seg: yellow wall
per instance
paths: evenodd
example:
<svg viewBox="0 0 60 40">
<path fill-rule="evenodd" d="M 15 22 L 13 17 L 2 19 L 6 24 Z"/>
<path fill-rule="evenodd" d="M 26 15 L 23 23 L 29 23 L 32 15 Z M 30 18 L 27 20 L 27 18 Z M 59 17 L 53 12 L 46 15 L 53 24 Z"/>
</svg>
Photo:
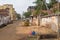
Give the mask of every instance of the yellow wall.
<svg viewBox="0 0 60 40">
<path fill-rule="evenodd" d="M 12 4 L 5 4 L 2 6 L 0 6 L 0 9 L 4 9 L 9 8 L 9 15 L 11 18 L 11 20 L 16 20 L 14 19 L 15 13 L 14 14 L 15 11 Z"/>
</svg>

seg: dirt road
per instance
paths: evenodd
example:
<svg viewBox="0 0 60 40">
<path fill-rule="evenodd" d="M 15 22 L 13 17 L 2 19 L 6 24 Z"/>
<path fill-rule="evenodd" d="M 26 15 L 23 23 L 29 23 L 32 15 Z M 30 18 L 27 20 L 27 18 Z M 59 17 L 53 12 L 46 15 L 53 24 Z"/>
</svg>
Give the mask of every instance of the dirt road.
<svg viewBox="0 0 60 40">
<path fill-rule="evenodd" d="M 21 21 L 17 21 L 12 24 L 10 24 L 5 27 L 1 29 L 0 30 L 0 40 L 19 40 L 17 39 L 22 40 L 26 40 L 27 37 L 27 33 L 29 36 L 29 32 L 33 30 L 36 30 L 34 31 L 38 32 L 38 28 L 36 27 L 22 27 L 21 24 L 22 24 Z M 17 34 L 18 34 L 18 35 L 17 36 Z"/>
<path fill-rule="evenodd" d="M 10 24 L 5 27 L 1 29 L 0 30 L 0 40 L 17 40 L 16 35 L 16 27 L 20 25 L 18 25 L 19 23 L 19 21 L 16 22 L 12 24 Z"/>
</svg>

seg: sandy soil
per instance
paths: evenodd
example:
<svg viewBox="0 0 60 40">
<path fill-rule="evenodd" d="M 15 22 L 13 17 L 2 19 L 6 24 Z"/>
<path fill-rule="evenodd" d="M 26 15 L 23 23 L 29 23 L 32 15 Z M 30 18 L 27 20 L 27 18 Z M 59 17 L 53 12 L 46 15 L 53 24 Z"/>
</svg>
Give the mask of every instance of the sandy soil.
<svg viewBox="0 0 60 40">
<path fill-rule="evenodd" d="M 15 22 L 12 24 L 10 24 L 5 27 L 0 29 L 0 40 L 17 40 L 16 31 L 16 27 L 18 26 L 19 22 Z"/>
</svg>

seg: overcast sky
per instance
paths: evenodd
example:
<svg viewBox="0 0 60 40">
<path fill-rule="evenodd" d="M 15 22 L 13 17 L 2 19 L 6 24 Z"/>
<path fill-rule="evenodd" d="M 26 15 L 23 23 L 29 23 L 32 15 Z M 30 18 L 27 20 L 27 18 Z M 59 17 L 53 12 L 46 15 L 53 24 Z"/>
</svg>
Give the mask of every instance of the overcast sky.
<svg viewBox="0 0 60 40">
<path fill-rule="evenodd" d="M 0 5 L 7 4 L 13 4 L 13 6 L 17 12 L 18 13 L 22 14 L 22 12 L 27 10 L 28 6 L 33 6 L 34 4 L 32 3 L 36 0 L 0 0 Z"/>
<path fill-rule="evenodd" d="M 24 10 L 25 11 L 26 11 L 28 7 L 28 6 L 32 6 L 36 5 L 32 3 L 36 0 L 0 0 L 0 5 L 7 4 L 13 4 L 13 6 L 17 12 L 18 13 L 22 14 Z M 48 0 L 47 1 L 48 3 Z"/>
</svg>

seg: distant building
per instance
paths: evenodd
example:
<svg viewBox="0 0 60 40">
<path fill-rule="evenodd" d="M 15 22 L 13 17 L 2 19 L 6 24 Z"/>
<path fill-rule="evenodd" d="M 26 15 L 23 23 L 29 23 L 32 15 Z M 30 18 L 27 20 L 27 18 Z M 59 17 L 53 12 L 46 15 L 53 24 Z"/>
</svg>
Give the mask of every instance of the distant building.
<svg viewBox="0 0 60 40">
<path fill-rule="evenodd" d="M 34 15 L 35 11 L 35 6 L 29 6 L 27 10 L 31 12 L 31 15 Z"/>
<path fill-rule="evenodd" d="M 14 7 L 13 9 L 13 5 L 11 4 L 5 4 L 1 6 L 0 7 L 0 14 L 7 15 L 9 15 L 11 18 L 11 20 L 16 20 L 16 18 L 15 15 L 16 17 L 15 12 L 16 14 Z"/>
<path fill-rule="evenodd" d="M 29 6 L 27 10 L 30 11 L 31 11 L 35 10 L 35 6 Z"/>
<path fill-rule="evenodd" d="M 8 16 L 9 14 L 7 13 L 9 13 L 7 9 L 0 9 L 0 15 Z"/>
<path fill-rule="evenodd" d="M 37 16 L 34 16 L 36 12 L 35 8 L 37 7 L 34 6 L 29 6 L 28 11 L 31 11 L 31 19 L 30 20 L 34 25 L 35 23 L 38 24 L 39 24 L 39 18 L 40 20 L 39 16 L 35 15 Z M 60 3 L 55 3 L 57 4 L 54 4 L 52 8 L 49 9 L 51 10 L 40 10 L 41 12 L 41 17 L 42 15 L 43 14 L 53 14 L 57 12 L 55 11 L 60 11 Z M 34 23 L 33 23 L 33 22 L 34 22 Z"/>
<path fill-rule="evenodd" d="M 29 6 L 29 8 L 27 10 L 31 12 L 30 21 L 30 25 L 37 26 L 38 24 L 38 20 L 37 16 L 33 16 L 35 15 L 35 6 Z"/>
</svg>

